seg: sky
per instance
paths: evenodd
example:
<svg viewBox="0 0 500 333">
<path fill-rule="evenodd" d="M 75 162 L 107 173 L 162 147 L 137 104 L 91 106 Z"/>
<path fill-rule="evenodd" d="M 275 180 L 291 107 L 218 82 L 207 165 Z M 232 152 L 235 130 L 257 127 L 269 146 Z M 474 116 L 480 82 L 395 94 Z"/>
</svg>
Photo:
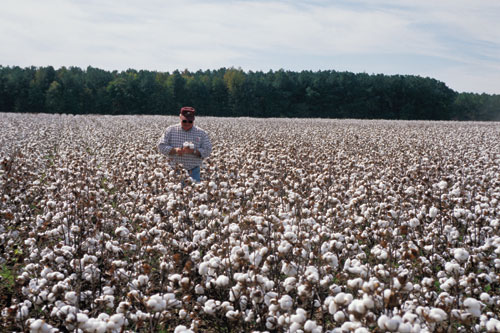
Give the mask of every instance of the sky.
<svg viewBox="0 0 500 333">
<path fill-rule="evenodd" d="M 0 15 L 0 66 L 51 66 L 55 68 L 75 66 L 85 69 L 89 66 L 109 70 L 143 69 L 161 72 L 209 70 L 234 67 L 247 71 L 273 71 L 281 69 L 299 72 L 303 70 L 331 70 L 358 73 L 396 75 L 412 75 L 435 78 L 457 92 L 500 94 L 500 0 L 315 0 L 311 1 L 277 0 L 266 1 L 186 0 L 1 0 Z"/>
</svg>

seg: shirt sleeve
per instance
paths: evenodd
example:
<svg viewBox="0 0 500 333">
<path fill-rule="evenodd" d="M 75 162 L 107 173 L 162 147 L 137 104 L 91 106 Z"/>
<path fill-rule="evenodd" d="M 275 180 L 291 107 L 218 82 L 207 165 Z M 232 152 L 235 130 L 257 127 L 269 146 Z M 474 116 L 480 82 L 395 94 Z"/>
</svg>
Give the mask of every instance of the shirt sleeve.
<svg viewBox="0 0 500 333">
<path fill-rule="evenodd" d="M 209 136 L 205 133 L 204 132 L 201 138 L 201 143 L 199 148 L 198 149 L 201 155 L 201 158 L 204 159 L 208 157 L 211 153 L 212 149 L 212 145 Z"/>
<path fill-rule="evenodd" d="M 172 145 L 172 133 L 171 129 L 167 129 L 167 130 L 161 138 L 160 138 L 157 146 L 160 153 L 161 153 L 168 156 L 170 152 L 174 147 Z"/>
</svg>

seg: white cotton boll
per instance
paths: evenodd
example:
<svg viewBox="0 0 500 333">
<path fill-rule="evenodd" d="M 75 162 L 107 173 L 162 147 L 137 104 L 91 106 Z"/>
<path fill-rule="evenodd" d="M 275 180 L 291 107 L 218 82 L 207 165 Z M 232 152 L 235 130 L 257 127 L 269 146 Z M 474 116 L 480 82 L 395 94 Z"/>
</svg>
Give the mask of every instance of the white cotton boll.
<svg viewBox="0 0 500 333">
<path fill-rule="evenodd" d="M 226 312 L 226 317 L 231 320 L 237 320 L 239 316 L 240 312 L 238 311 L 230 310 Z"/>
<path fill-rule="evenodd" d="M 430 208 L 429 212 L 429 216 L 434 219 L 437 215 L 439 211 L 439 209 L 433 206 L 433 207 Z"/>
<path fill-rule="evenodd" d="M 150 278 L 146 275 L 139 275 L 137 279 L 138 285 L 139 286 L 144 286 L 148 283 L 149 279 Z"/>
<path fill-rule="evenodd" d="M 382 315 L 378 318 L 377 323 L 379 328 L 383 330 L 386 329 L 386 324 L 389 320 L 389 317 L 385 315 Z"/>
<path fill-rule="evenodd" d="M 364 306 L 368 309 L 372 309 L 375 305 L 373 298 L 370 296 L 365 294 L 364 296 L 363 294 L 363 299 L 362 299 Z"/>
<path fill-rule="evenodd" d="M 338 311 L 338 307 L 337 304 L 333 299 L 328 305 L 328 311 L 330 314 L 334 314 Z"/>
<path fill-rule="evenodd" d="M 401 333 L 411 333 L 413 328 L 411 324 L 407 323 L 400 323 L 398 328 L 398 332 Z"/>
<path fill-rule="evenodd" d="M 190 329 L 189 330 L 186 326 L 180 325 L 175 328 L 174 333 L 193 333 L 195 332 Z"/>
<path fill-rule="evenodd" d="M 411 228 L 415 228 L 419 226 L 420 224 L 420 223 L 419 219 L 415 218 L 411 218 L 413 219 L 410 219 L 409 224 Z"/>
<path fill-rule="evenodd" d="M 148 298 L 146 303 L 147 307 L 153 311 L 154 312 L 160 312 L 166 309 L 167 304 L 163 297 L 158 294 L 156 294 Z"/>
<path fill-rule="evenodd" d="M 448 186 L 448 183 L 447 182 L 443 180 L 444 181 L 439 182 L 437 185 L 441 190 L 445 190 Z"/>
<path fill-rule="evenodd" d="M 202 262 L 199 266 L 198 273 L 203 276 L 207 275 L 208 273 L 209 267 L 209 263 L 207 262 Z"/>
<path fill-rule="evenodd" d="M 466 310 L 468 312 L 474 316 L 475 317 L 480 317 L 481 313 L 481 303 L 477 300 L 473 298 L 466 298 L 463 303 Z"/>
<path fill-rule="evenodd" d="M 17 315 L 17 319 L 21 319 L 22 320 L 26 318 L 29 314 L 29 308 L 25 305 L 23 305 L 18 311 Z"/>
<path fill-rule="evenodd" d="M 363 283 L 364 282 L 362 278 L 356 278 L 347 281 L 347 286 L 351 289 L 360 289 L 362 287 Z"/>
<path fill-rule="evenodd" d="M 278 301 L 282 310 L 287 311 L 288 311 L 292 308 L 293 304 L 293 299 L 288 295 L 283 295 Z"/>
<path fill-rule="evenodd" d="M 221 261 L 219 257 L 212 257 L 209 261 L 209 266 L 214 269 L 219 267 L 221 263 Z"/>
<path fill-rule="evenodd" d="M 385 322 L 385 328 L 390 331 L 394 331 L 398 330 L 399 326 L 401 323 L 401 318 L 398 316 L 394 316 L 396 317 L 390 318 Z"/>
<path fill-rule="evenodd" d="M 486 304 L 490 305 L 493 304 L 493 301 L 491 297 L 488 293 L 483 292 L 480 296 L 480 300 Z"/>
<path fill-rule="evenodd" d="M 486 323 L 486 328 L 488 332 L 500 332 L 500 320 L 498 320 L 494 318 L 490 318 Z"/>
<path fill-rule="evenodd" d="M 408 187 L 405 191 L 406 194 L 411 195 L 415 193 L 415 188 L 413 186 L 409 186 L 411 187 Z"/>
<path fill-rule="evenodd" d="M 121 314 L 115 314 L 110 317 L 107 323 L 107 328 L 113 330 L 118 330 L 122 328 L 125 324 L 126 321 L 124 315 L 120 313 Z"/>
<path fill-rule="evenodd" d="M 306 318 L 306 312 L 305 310 L 301 308 L 297 308 L 296 313 L 290 317 L 290 319 L 292 322 L 301 324 L 305 322 Z"/>
<path fill-rule="evenodd" d="M 180 274 L 172 274 L 168 276 L 168 280 L 174 282 L 174 283 L 178 282 L 182 279 L 182 275 Z"/>
<path fill-rule="evenodd" d="M 308 266 L 310 267 L 307 267 L 305 274 L 306 279 L 312 282 L 317 282 L 319 279 L 319 273 L 316 267 L 312 266 Z"/>
<path fill-rule="evenodd" d="M 215 301 L 216 300 L 210 299 L 206 301 L 203 308 L 204 312 L 210 315 L 214 315 L 217 305 Z"/>
<path fill-rule="evenodd" d="M 285 288 L 286 292 L 289 292 L 295 288 L 296 282 L 296 278 L 294 277 L 287 277 L 283 283 L 283 284 Z"/>
<path fill-rule="evenodd" d="M 81 324 L 86 323 L 89 319 L 87 315 L 83 313 L 78 313 L 77 316 L 77 322 Z"/>
<path fill-rule="evenodd" d="M 294 264 L 290 264 L 286 262 L 284 262 L 281 271 L 282 273 L 289 276 L 293 276 L 297 275 L 297 269 L 295 265 Z"/>
<path fill-rule="evenodd" d="M 434 321 L 437 322 L 441 322 L 447 319 L 447 315 L 445 311 L 439 308 L 432 308 L 429 312 L 429 318 Z"/>
<path fill-rule="evenodd" d="M 445 265 L 445 271 L 450 274 L 458 274 L 460 271 L 460 265 L 456 263 L 448 262 L 446 262 Z"/>
<path fill-rule="evenodd" d="M 228 277 L 224 275 L 220 275 L 219 277 L 218 275 L 216 282 L 215 282 L 218 287 L 223 288 L 221 287 L 226 287 L 229 283 L 229 279 Z"/>
<path fill-rule="evenodd" d="M 115 233 L 118 237 L 122 237 L 123 238 L 128 237 L 128 236 L 130 232 L 126 227 L 122 226 L 119 227 L 115 229 Z"/>
<path fill-rule="evenodd" d="M 454 258 L 460 263 L 464 263 L 468 260 L 469 256 L 469 254 L 465 249 L 461 248 L 456 248 L 453 253 L 454 253 Z"/>
<path fill-rule="evenodd" d="M 321 326 L 318 327 L 318 326 L 315 321 L 309 320 L 308 319 L 304 325 L 304 330 L 307 332 L 313 332 L 313 333 L 317 332 L 321 332 Z"/>
<path fill-rule="evenodd" d="M 287 253 L 291 250 L 293 246 L 288 241 L 284 240 L 279 244 L 278 248 L 278 252 L 283 253 L 281 254 L 285 254 Z"/>
<path fill-rule="evenodd" d="M 340 333 L 341 332 L 351 332 L 361 327 L 361 323 L 358 321 L 346 321 L 341 327 Z"/>
<path fill-rule="evenodd" d="M 366 312 L 366 308 L 363 301 L 359 299 L 355 299 L 349 304 L 348 309 L 349 312 L 352 313 L 364 314 Z"/>
<path fill-rule="evenodd" d="M 301 324 L 297 322 L 292 322 L 292 323 L 289 328 L 289 332 L 292 333 L 294 333 L 300 330 L 301 328 Z"/>
<path fill-rule="evenodd" d="M 335 296 L 334 300 L 336 304 L 341 305 L 346 305 L 350 304 L 353 298 L 352 294 L 340 292 L 340 293 Z"/>
<path fill-rule="evenodd" d="M 70 292 L 66 292 L 65 296 L 65 300 L 69 302 L 69 303 L 73 305 L 77 303 L 77 293 L 73 291 L 68 291 Z"/>
<path fill-rule="evenodd" d="M 339 311 L 335 312 L 334 316 L 334 320 L 339 323 L 343 323 L 345 321 L 346 317 L 344 312 L 342 311 Z"/>
<path fill-rule="evenodd" d="M 370 332 L 367 328 L 363 327 L 358 327 L 360 328 L 356 328 L 354 331 L 354 333 L 368 333 Z"/>
<path fill-rule="evenodd" d="M 338 256 L 331 252 L 327 252 L 322 255 L 322 259 L 326 261 L 331 267 L 336 268 L 338 267 Z"/>
<path fill-rule="evenodd" d="M 30 327 L 31 332 L 37 332 L 41 331 L 43 332 L 42 328 L 45 323 L 44 322 L 42 319 L 38 319 L 31 322 Z"/>
<path fill-rule="evenodd" d="M 448 278 L 441 284 L 440 288 L 446 291 L 450 291 L 450 289 L 456 285 L 456 280 L 453 278 Z"/>
</svg>

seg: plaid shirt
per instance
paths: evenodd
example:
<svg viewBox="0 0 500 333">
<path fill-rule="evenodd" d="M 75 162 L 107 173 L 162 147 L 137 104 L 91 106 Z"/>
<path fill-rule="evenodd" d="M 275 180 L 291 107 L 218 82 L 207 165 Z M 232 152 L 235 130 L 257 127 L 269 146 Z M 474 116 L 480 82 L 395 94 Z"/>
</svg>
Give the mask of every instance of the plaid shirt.
<svg viewBox="0 0 500 333">
<path fill-rule="evenodd" d="M 212 150 L 212 146 L 208 134 L 202 129 L 194 126 L 188 131 L 183 130 L 180 124 L 169 126 L 164 134 L 160 139 L 158 143 L 158 148 L 161 153 L 169 157 L 169 163 L 173 168 L 177 164 L 182 164 L 185 169 L 190 170 L 196 167 L 201 166 L 203 159 L 209 156 Z M 185 141 L 194 143 L 194 149 L 200 151 L 201 157 L 196 156 L 193 154 L 188 154 L 180 156 L 178 155 L 168 155 L 173 148 L 182 148 Z"/>
</svg>

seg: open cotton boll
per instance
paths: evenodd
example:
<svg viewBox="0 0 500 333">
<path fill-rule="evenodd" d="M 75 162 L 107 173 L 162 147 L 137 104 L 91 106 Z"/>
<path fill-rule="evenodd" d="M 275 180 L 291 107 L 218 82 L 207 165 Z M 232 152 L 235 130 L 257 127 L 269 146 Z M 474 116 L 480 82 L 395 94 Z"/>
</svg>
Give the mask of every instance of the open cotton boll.
<svg viewBox="0 0 500 333">
<path fill-rule="evenodd" d="M 77 293 L 73 291 L 68 291 L 70 292 L 66 292 L 65 297 L 66 301 L 73 305 L 77 303 Z"/>
<path fill-rule="evenodd" d="M 480 317 L 481 313 L 481 302 L 473 298 L 466 298 L 463 303 L 465 308 L 467 312 L 471 314 L 475 317 Z"/>
<path fill-rule="evenodd" d="M 287 311 L 288 311 L 292 308 L 293 304 L 293 299 L 288 295 L 283 295 L 278 301 L 282 310 Z"/>
<path fill-rule="evenodd" d="M 166 309 L 167 302 L 166 304 L 166 302 L 161 295 L 157 294 L 155 294 L 148 299 L 146 303 L 147 307 L 153 311 L 154 312 L 160 312 Z"/>
<path fill-rule="evenodd" d="M 342 323 L 346 320 L 346 316 L 344 312 L 342 311 L 336 311 L 334 315 L 334 320 L 338 323 Z"/>
<path fill-rule="evenodd" d="M 279 244 L 278 248 L 278 252 L 283 253 L 281 254 L 285 254 L 287 253 L 291 250 L 293 246 L 288 241 L 284 240 Z"/>
<path fill-rule="evenodd" d="M 190 328 L 189 330 L 186 326 L 180 325 L 175 328 L 174 333 L 194 333 Z"/>
<path fill-rule="evenodd" d="M 500 320 L 494 318 L 490 318 L 486 323 L 486 325 L 485 325 L 488 332 L 500 332 Z"/>
<path fill-rule="evenodd" d="M 307 320 L 305 324 L 304 323 L 304 328 L 305 332 L 317 333 L 321 333 L 322 331 L 322 326 L 318 326 L 316 322 L 312 320 Z"/>
<path fill-rule="evenodd" d="M 346 305 L 350 304 L 353 298 L 352 294 L 341 292 L 340 293 L 336 295 L 334 299 L 335 303 L 342 306 L 342 305 Z"/>
<path fill-rule="evenodd" d="M 436 322 L 441 322 L 447 319 L 447 313 L 443 310 L 439 308 L 433 308 L 429 311 L 429 315 L 428 315 L 430 319 Z"/>
<path fill-rule="evenodd" d="M 420 223 L 419 219 L 415 218 L 411 218 L 413 219 L 410 219 L 409 224 L 411 228 L 415 228 L 420 225 Z"/>
<path fill-rule="evenodd" d="M 465 263 L 468 259 L 469 258 L 469 254 L 465 249 L 461 248 L 457 248 L 453 250 L 454 258 L 460 263 Z"/>
<path fill-rule="evenodd" d="M 429 211 L 429 215 L 433 220 L 436 217 L 439 211 L 439 209 L 433 206 L 433 208 L 432 206 Z"/>
<path fill-rule="evenodd" d="M 351 313 L 363 314 L 366 312 L 366 308 L 364 303 L 363 300 L 357 299 L 355 299 L 350 303 L 348 307 L 348 311 Z"/>
<path fill-rule="evenodd" d="M 115 234 L 119 237 L 120 237 L 124 238 L 128 236 L 130 232 L 125 226 L 121 226 L 115 229 Z"/>
<path fill-rule="evenodd" d="M 208 262 L 201 262 L 198 269 L 198 273 L 203 276 L 207 275 L 210 267 Z"/>
<path fill-rule="evenodd" d="M 57 330 L 52 326 L 46 323 L 45 322 L 45 321 L 41 319 L 36 319 L 38 320 L 34 320 L 29 324 L 30 332 L 35 333 L 47 333 L 56 332 Z"/>
<path fill-rule="evenodd" d="M 203 309 L 204 312 L 210 315 L 214 315 L 217 307 L 216 301 L 212 299 L 210 299 L 205 302 Z"/>
<path fill-rule="evenodd" d="M 483 292 L 482 294 L 481 292 L 480 299 L 481 301 L 486 304 L 489 305 L 493 304 L 493 300 L 489 294 L 485 292 Z"/>
<path fill-rule="evenodd" d="M 305 310 L 301 308 L 297 308 L 296 313 L 290 317 L 291 322 L 301 324 L 305 322 L 307 317 L 306 318 L 307 314 Z"/>
<path fill-rule="evenodd" d="M 438 189 L 444 190 L 448 187 L 448 183 L 447 182 L 443 180 L 444 181 L 441 181 L 436 185 L 440 188 Z"/>
<path fill-rule="evenodd" d="M 107 322 L 106 327 L 107 325 L 107 330 L 112 331 L 116 331 L 121 329 L 126 323 L 127 322 L 123 314 L 119 313 L 121 314 L 115 314 L 110 317 Z"/>
<path fill-rule="evenodd" d="M 215 282 L 218 287 L 223 288 L 221 287 L 226 287 L 229 283 L 229 279 L 228 277 L 224 275 L 220 275 L 219 277 L 218 275 L 216 282 Z"/>
<path fill-rule="evenodd" d="M 319 279 L 319 273 L 316 267 L 312 266 L 308 266 L 305 273 L 306 279 L 312 282 L 317 282 Z"/>
<path fill-rule="evenodd" d="M 448 262 L 446 262 L 445 265 L 445 271 L 450 274 L 459 274 L 460 272 L 460 265 L 456 263 Z"/>
</svg>

